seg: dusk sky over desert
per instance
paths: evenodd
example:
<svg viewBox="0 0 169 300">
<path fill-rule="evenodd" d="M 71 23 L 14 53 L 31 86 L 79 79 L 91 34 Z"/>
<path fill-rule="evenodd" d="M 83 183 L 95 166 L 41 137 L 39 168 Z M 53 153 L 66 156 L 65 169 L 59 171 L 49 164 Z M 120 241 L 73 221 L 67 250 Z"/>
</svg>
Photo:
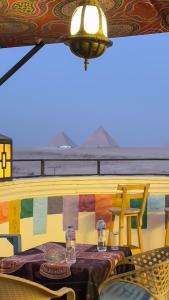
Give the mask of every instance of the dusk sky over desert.
<svg viewBox="0 0 169 300">
<path fill-rule="evenodd" d="M 169 122 L 168 113 L 169 109 L 168 92 L 168 69 L 169 63 L 168 56 L 169 50 L 168 33 L 160 34 L 113 39 L 114 46 L 107 50 L 104 56 L 98 59 L 90 61 L 88 71 L 84 72 L 83 61 L 72 55 L 68 47 L 63 44 L 47 45 L 7 82 L 3 86 L 0 91 L 1 111 L 6 111 L 0 117 L 1 132 L 12 137 L 16 147 L 46 146 L 54 135 L 61 131 L 65 131 L 77 144 L 81 144 L 100 124 L 107 130 L 121 147 L 162 147 L 169 142 Z M 30 47 L 23 47 L 10 49 L 1 49 L 1 75 L 26 53 Z"/>
</svg>

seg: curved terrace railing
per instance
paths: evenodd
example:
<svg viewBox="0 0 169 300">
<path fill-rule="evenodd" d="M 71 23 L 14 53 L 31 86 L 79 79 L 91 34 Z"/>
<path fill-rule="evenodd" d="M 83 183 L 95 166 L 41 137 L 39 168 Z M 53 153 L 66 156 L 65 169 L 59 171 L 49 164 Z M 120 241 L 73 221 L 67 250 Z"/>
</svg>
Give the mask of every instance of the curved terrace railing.
<svg viewBox="0 0 169 300">
<path fill-rule="evenodd" d="M 144 175 L 169 176 L 169 158 L 102 158 L 98 159 L 86 158 L 75 159 L 69 158 L 62 159 L 13 159 L 13 178 L 29 178 L 36 177 L 59 176 L 92 176 L 96 175 L 99 176 L 114 175 L 135 176 Z"/>
</svg>

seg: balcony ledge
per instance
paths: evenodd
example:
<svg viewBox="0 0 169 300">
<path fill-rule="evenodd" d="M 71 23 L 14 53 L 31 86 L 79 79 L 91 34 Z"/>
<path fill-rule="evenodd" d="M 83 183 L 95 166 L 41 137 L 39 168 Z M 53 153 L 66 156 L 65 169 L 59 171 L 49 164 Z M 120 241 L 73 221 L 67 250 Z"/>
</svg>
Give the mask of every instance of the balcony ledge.
<svg viewBox="0 0 169 300">
<path fill-rule="evenodd" d="M 150 195 L 164 195 L 169 194 L 169 177 L 165 176 L 124 176 L 84 176 L 70 177 L 45 177 L 37 178 L 17 179 L 11 180 L 13 181 L 0 182 L 0 201 L 9 201 L 15 199 L 39 197 L 57 196 L 68 195 L 91 194 L 112 194 L 116 192 L 117 184 L 143 184 L 150 183 Z"/>
</svg>

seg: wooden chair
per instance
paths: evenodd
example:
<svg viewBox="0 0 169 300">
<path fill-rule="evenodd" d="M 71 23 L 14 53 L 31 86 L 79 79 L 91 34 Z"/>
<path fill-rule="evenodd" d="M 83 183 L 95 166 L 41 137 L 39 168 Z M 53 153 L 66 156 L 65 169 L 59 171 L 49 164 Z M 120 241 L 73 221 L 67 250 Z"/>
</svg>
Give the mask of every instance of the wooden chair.
<svg viewBox="0 0 169 300">
<path fill-rule="evenodd" d="M 67 295 L 67 300 L 75 300 L 75 295 L 74 291 L 70 288 L 68 288 L 64 287 L 56 291 L 51 290 L 41 285 L 31 281 L 14 276 L 3 274 L 1 272 L 0 277 L 0 300 L 50 300 L 56 298 L 62 297 L 63 295 Z"/>
<path fill-rule="evenodd" d="M 115 217 L 118 216 L 119 218 L 119 245 L 122 246 L 124 245 L 124 226 L 125 216 L 127 220 L 127 246 L 132 248 L 131 243 L 131 217 L 135 217 L 136 219 L 137 228 L 138 240 L 138 248 L 136 248 L 137 253 L 138 252 L 142 252 L 143 251 L 142 230 L 141 232 L 142 220 L 148 196 L 148 192 L 149 186 L 148 184 L 146 185 L 118 185 L 117 189 L 117 193 L 115 197 L 115 199 L 119 200 L 120 198 L 121 202 L 121 207 L 113 207 L 109 209 L 109 213 L 110 212 L 112 216 L 112 220 L 109 228 L 109 232 L 108 245 L 112 245 L 112 236 L 113 234 Z M 130 200 L 133 199 L 142 199 L 141 208 L 130 208 Z"/>
<path fill-rule="evenodd" d="M 169 260 L 166 261 L 146 267 L 119 275 L 111 277 L 104 282 L 99 288 L 100 300 L 119 300 L 124 299 L 122 300 L 145 299 L 150 299 L 151 295 L 155 300 L 161 300 L 168 299 L 169 291 Z"/>
<path fill-rule="evenodd" d="M 169 246 L 169 208 L 165 208 L 166 218 L 166 222 L 167 220 L 166 224 L 166 228 L 165 241 L 165 246 Z"/>
</svg>

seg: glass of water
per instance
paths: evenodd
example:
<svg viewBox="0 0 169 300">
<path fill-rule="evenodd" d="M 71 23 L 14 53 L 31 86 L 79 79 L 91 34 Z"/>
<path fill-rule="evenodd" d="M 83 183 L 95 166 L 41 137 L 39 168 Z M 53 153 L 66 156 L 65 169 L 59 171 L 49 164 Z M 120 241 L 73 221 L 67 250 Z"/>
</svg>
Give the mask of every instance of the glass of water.
<svg viewBox="0 0 169 300">
<path fill-rule="evenodd" d="M 119 250 L 119 233 L 118 232 L 114 232 L 113 234 L 112 232 L 112 237 L 111 250 Z"/>
</svg>

